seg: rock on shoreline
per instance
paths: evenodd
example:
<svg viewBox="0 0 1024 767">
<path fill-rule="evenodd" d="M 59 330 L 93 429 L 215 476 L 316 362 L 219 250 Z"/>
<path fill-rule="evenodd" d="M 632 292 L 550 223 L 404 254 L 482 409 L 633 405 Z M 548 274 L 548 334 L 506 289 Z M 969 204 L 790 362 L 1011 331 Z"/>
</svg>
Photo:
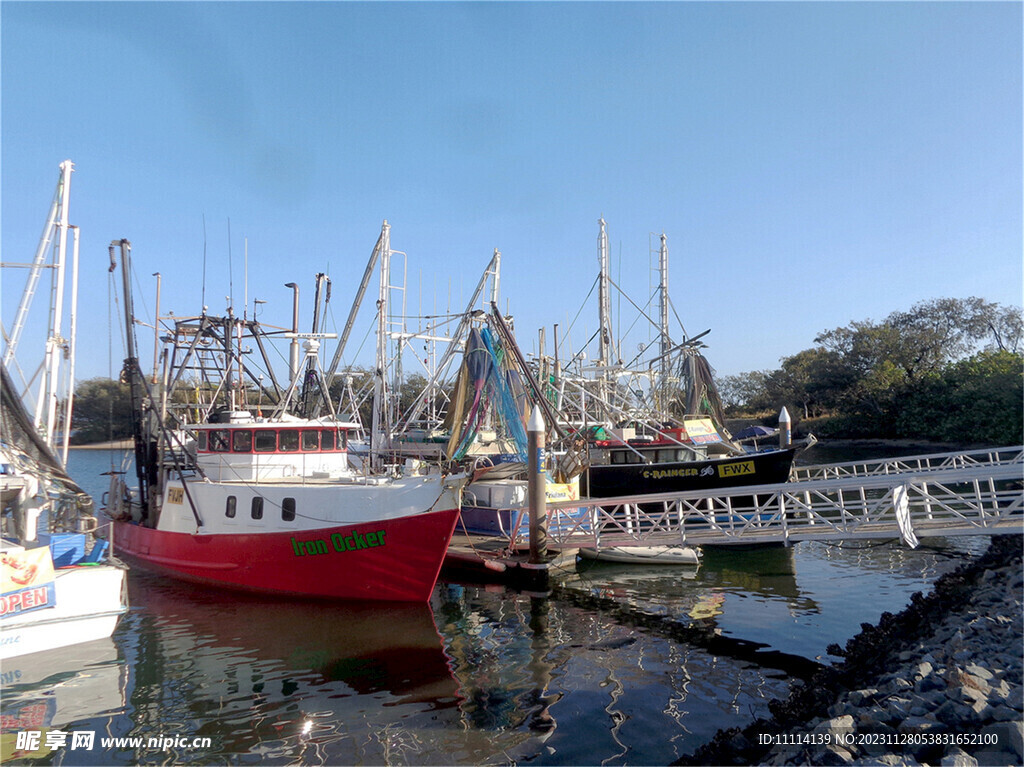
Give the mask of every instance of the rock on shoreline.
<svg viewBox="0 0 1024 767">
<path fill-rule="evenodd" d="M 877 626 L 862 624 L 863 631 L 847 643 L 845 650 L 832 645 L 829 652 L 845 659 L 794 690 L 788 699 L 769 704 L 773 720 L 758 720 L 743 730 L 720 731 L 711 742 L 676 764 L 788 764 L 955 765 L 1024 765 L 1024 694 L 1022 684 L 1024 641 L 1022 546 L 1020 535 L 995 536 L 987 553 L 939 579 L 927 598 L 917 592 L 900 615 L 883 614 Z"/>
</svg>

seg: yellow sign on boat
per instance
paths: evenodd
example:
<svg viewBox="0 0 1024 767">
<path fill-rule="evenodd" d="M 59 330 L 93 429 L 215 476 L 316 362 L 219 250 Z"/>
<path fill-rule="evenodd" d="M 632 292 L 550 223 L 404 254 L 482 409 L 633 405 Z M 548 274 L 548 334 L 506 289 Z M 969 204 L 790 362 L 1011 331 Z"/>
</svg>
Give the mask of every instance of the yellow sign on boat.
<svg viewBox="0 0 1024 767">
<path fill-rule="evenodd" d="M 724 477 L 729 477 L 756 474 L 754 461 L 750 460 L 737 463 L 725 464 L 718 467 L 719 476 Z"/>
<path fill-rule="evenodd" d="M 545 488 L 546 500 L 550 502 L 565 501 L 575 501 L 580 499 L 579 484 L 579 479 L 578 477 L 569 483 L 561 483 L 547 482 Z"/>
</svg>

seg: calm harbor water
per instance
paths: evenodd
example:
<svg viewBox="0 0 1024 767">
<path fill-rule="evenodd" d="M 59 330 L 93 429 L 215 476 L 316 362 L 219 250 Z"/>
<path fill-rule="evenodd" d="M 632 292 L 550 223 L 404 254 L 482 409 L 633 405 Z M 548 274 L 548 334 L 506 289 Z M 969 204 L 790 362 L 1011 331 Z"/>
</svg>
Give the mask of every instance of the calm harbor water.
<svg viewBox="0 0 1024 767">
<path fill-rule="evenodd" d="M 93 748 L 57 747 L 38 764 L 194 764 L 665 764 L 707 742 L 719 728 L 742 725 L 767 713 L 768 700 L 785 695 L 793 681 L 779 665 L 706 649 L 567 598 L 544 598 L 495 586 L 439 582 L 429 605 L 331 604 L 241 596 L 167 581 L 137 570 L 129 574 L 131 608 L 111 639 L 3 664 L 4 739 L 15 725 L 94 733 Z M 566 593 L 609 598 L 637 613 L 667 616 L 683 625 L 709 626 L 724 637 L 762 644 L 764 650 L 828 662 L 827 645 L 844 642 L 885 611 L 896 612 L 971 553 L 983 550 L 989 539 L 926 539 L 917 551 L 895 543 L 842 546 L 802 543 L 785 550 L 707 552 L 700 567 L 638 567 L 595 563 L 566 573 Z M 110 451 L 73 451 L 70 472 L 99 500 L 111 465 Z"/>
</svg>

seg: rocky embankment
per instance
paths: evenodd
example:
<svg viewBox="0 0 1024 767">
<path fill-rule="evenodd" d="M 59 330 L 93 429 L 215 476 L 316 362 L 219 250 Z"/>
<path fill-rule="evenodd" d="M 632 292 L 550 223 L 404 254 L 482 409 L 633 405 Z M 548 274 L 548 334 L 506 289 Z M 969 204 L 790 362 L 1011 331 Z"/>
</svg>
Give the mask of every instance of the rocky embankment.
<svg viewBox="0 0 1024 767">
<path fill-rule="evenodd" d="M 897 616 L 885 612 L 876 627 L 863 623 L 863 631 L 841 648 L 830 646 L 830 653 L 844 658 L 843 662 L 822 671 L 808 682 L 796 688 L 787 700 L 770 703 L 773 720 L 759 720 L 744 730 L 721 731 L 711 742 L 677 764 L 952 765 L 1024 765 L 1024 689 L 1022 685 L 1024 646 L 1022 543 L 1019 535 L 996 536 L 986 554 L 939 579 L 927 598 L 915 593 L 908 608 Z"/>
</svg>

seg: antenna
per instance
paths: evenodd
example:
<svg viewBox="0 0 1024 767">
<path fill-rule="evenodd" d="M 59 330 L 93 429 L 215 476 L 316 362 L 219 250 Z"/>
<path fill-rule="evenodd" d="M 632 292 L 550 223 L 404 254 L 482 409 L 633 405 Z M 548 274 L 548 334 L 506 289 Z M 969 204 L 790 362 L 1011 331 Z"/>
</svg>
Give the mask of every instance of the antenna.
<svg viewBox="0 0 1024 767">
<path fill-rule="evenodd" d="M 248 296 L 248 247 L 247 236 L 244 240 L 244 295 L 243 318 L 247 320 Z"/>
<path fill-rule="evenodd" d="M 229 285 L 229 306 L 233 307 L 233 280 L 232 257 L 231 241 L 230 218 L 227 219 L 228 239 Z"/>
<path fill-rule="evenodd" d="M 207 244 L 207 238 L 205 216 L 204 212 L 202 216 L 203 228 L 203 267 L 202 272 L 201 303 L 204 308 L 204 314 L 206 305 L 205 297 L 206 277 Z"/>
</svg>

